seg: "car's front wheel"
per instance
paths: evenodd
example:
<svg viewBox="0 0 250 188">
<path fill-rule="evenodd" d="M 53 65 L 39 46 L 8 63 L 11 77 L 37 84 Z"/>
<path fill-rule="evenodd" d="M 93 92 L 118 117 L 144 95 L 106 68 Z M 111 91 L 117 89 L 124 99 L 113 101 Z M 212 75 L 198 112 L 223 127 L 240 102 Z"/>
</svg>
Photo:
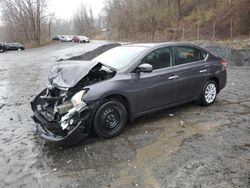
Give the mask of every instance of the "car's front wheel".
<svg viewBox="0 0 250 188">
<path fill-rule="evenodd" d="M 218 93 L 217 90 L 217 85 L 215 81 L 211 80 L 210 80 L 208 81 L 207 81 L 203 89 L 199 99 L 198 102 L 199 105 L 206 106 L 211 105 L 216 100 L 217 94 Z"/>
<path fill-rule="evenodd" d="M 93 124 L 93 128 L 96 135 L 100 137 L 107 138 L 111 138 L 116 136 L 121 133 L 123 129 L 126 125 L 127 123 L 128 115 L 126 107 L 120 102 L 116 100 L 109 100 L 101 105 L 99 109 L 97 111 L 94 118 Z"/>
</svg>

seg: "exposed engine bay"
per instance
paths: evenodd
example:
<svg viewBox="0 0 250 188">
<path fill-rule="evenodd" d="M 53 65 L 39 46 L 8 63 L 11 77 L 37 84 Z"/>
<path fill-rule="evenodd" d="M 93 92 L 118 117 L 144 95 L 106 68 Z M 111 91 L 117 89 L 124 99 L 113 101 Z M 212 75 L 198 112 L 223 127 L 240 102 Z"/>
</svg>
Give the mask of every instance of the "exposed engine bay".
<svg viewBox="0 0 250 188">
<path fill-rule="evenodd" d="M 46 89 L 39 94 L 31 103 L 32 109 L 34 113 L 33 119 L 38 125 L 38 130 L 40 134 L 50 140 L 54 141 L 58 140 L 59 141 L 65 138 L 73 132 L 88 134 L 89 132 L 88 128 L 89 126 L 91 114 L 95 104 L 88 104 L 81 98 L 89 91 L 85 87 L 89 85 L 109 79 L 115 76 L 116 72 L 108 67 L 100 63 L 88 62 L 81 62 L 79 63 L 75 63 L 67 65 L 59 65 L 53 68 L 49 77 L 49 82 Z"/>
</svg>

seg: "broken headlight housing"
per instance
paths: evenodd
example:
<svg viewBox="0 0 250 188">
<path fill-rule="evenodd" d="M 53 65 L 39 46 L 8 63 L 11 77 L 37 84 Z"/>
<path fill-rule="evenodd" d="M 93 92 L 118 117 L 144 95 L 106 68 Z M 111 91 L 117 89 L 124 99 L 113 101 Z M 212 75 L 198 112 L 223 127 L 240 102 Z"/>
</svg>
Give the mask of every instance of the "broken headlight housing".
<svg viewBox="0 0 250 188">
<path fill-rule="evenodd" d="M 82 98 L 87 92 L 87 90 L 83 90 L 77 93 L 72 97 L 71 101 L 74 107 L 75 107 L 79 105 L 83 102 L 82 99 Z"/>
<path fill-rule="evenodd" d="M 75 113 L 80 112 L 83 108 L 87 106 L 87 105 L 82 99 L 82 98 L 87 92 L 87 90 L 83 90 L 79 92 L 74 95 L 71 99 L 72 105 L 73 103 L 73 108 L 68 111 L 68 113 L 61 118 L 61 126 L 63 130 L 69 127 L 69 125 L 73 125 L 74 123 L 74 119 L 73 117 Z"/>
</svg>

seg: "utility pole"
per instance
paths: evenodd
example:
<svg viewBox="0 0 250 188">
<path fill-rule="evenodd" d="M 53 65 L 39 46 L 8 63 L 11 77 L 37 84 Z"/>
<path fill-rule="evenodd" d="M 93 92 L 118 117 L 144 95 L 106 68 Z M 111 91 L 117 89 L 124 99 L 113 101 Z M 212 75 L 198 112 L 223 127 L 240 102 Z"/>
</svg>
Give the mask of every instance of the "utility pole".
<svg viewBox="0 0 250 188">
<path fill-rule="evenodd" d="M 215 34 L 216 30 L 215 31 L 216 27 L 216 23 L 214 21 L 213 28 L 213 33 L 212 40 L 216 39 L 215 38 Z"/>
<path fill-rule="evenodd" d="M 173 43 L 175 41 L 176 29 L 174 29 L 173 38 Z"/>
<path fill-rule="evenodd" d="M 37 34 L 36 35 L 37 39 L 36 39 L 38 43 L 39 46 L 40 44 L 41 40 L 40 42 L 41 34 L 41 19 L 40 21 L 41 17 L 41 11 L 40 13 L 41 9 L 40 0 L 37 0 L 37 5 L 36 3 L 37 9 L 37 16 L 36 14 L 37 18 L 36 16 L 37 22 L 37 28 L 36 26 L 37 30 L 36 32 Z"/>
<path fill-rule="evenodd" d="M 230 26 L 230 37 L 232 40 L 233 36 L 233 19 L 231 17 Z"/>
<path fill-rule="evenodd" d="M 233 36 L 233 21 L 232 8 L 232 0 L 229 0 L 230 12 L 231 10 L 230 14 L 231 18 L 230 23 L 230 37 L 232 40 Z"/>
<path fill-rule="evenodd" d="M 197 27 L 197 40 L 199 40 L 200 30 L 200 24 L 198 22 Z"/>
<path fill-rule="evenodd" d="M 185 27 L 183 25 L 182 30 L 182 40 L 186 39 L 185 38 Z"/>
</svg>

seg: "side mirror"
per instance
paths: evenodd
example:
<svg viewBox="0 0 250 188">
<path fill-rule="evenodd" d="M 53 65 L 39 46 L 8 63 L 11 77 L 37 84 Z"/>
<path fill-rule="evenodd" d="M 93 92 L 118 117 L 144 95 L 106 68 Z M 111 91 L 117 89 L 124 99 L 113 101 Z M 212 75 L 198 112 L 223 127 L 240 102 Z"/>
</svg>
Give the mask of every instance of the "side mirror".
<svg viewBox="0 0 250 188">
<path fill-rule="evenodd" d="M 153 66 L 151 64 L 145 63 L 140 65 L 139 65 L 136 70 L 136 72 L 138 72 L 151 73 L 153 70 Z"/>
</svg>

